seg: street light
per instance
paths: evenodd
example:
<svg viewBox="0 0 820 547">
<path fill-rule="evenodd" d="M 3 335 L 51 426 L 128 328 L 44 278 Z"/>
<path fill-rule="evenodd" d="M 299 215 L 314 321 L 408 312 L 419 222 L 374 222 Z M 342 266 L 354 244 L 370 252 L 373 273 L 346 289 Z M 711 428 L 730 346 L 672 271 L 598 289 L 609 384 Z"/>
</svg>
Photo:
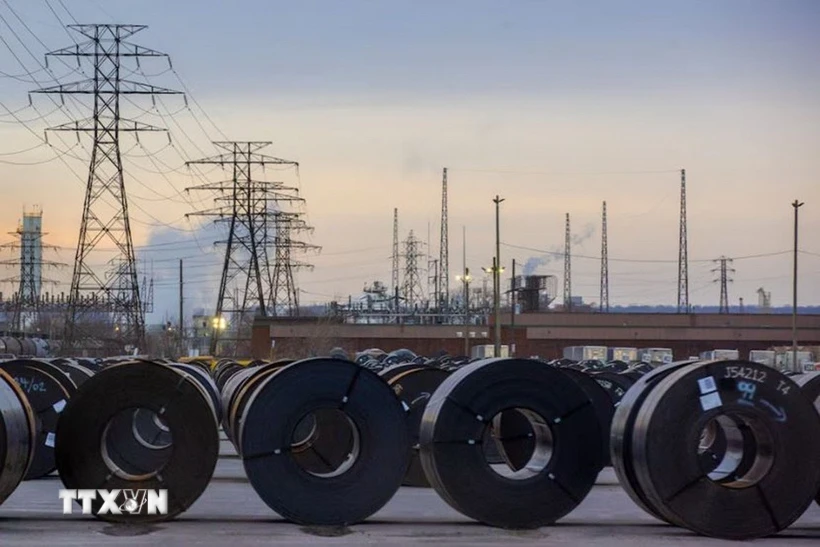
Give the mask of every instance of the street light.
<svg viewBox="0 0 820 547">
<path fill-rule="evenodd" d="M 221 330 L 225 330 L 227 326 L 227 322 L 225 317 L 220 316 L 216 316 L 212 318 L 212 326 L 215 331 Z"/>
<path fill-rule="evenodd" d="M 791 204 L 794 209 L 794 238 L 793 261 L 793 297 L 792 320 L 792 336 L 793 342 L 792 349 L 793 361 L 792 366 L 794 372 L 802 372 L 802 367 L 799 368 L 797 360 L 797 301 L 798 279 L 798 210 L 805 203 L 796 200 Z"/>
<path fill-rule="evenodd" d="M 495 205 L 496 242 L 496 251 L 493 268 L 494 272 L 494 325 L 495 329 L 494 352 L 495 357 L 500 357 L 501 341 L 500 308 L 500 267 L 501 263 L 500 250 L 500 204 L 505 200 L 496 195 L 493 201 Z"/>
<path fill-rule="evenodd" d="M 465 267 L 464 274 L 456 276 L 456 280 L 462 282 L 464 287 L 464 297 L 463 295 L 464 304 L 465 344 L 464 343 L 465 352 L 465 356 L 469 358 L 469 285 L 472 278 L 469 272 L 469 268 Z"/>
<path fill-rule="evenodd" d="M 486 267 L 482 268 L 485 273 L 490 273 L 493 277 L 493 296 L 495 319 L 495 332 L 494 357 L 500 357 L 500 274 L 504 272 L 504 267 L 498 267 L 498 263 L 495 257 L 493 257 L 493 263 L 492 267 Z"/>
</svg>

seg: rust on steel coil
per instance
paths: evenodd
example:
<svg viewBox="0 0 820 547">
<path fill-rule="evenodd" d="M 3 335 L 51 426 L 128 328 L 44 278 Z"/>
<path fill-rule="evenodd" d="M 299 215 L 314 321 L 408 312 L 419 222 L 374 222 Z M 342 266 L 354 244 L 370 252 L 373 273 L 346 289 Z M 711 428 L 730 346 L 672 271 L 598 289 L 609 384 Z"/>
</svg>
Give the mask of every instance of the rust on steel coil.
<svg viewBox="0 0 820 547">
<path fill-rule="evenodd" d="M 820 486 L 820 467 L 806 463 L 820 461 L 820 416 L 790 378 L 765 365 L 744 361 L 721 360 L 701 362 L 681 367 L 658 382 L 638 408 L 632 439 L 632 452 L 636 477 L 650 505 L 668 521 L 706 536 L 730 539 L 749 539 L 771 535 L 784 529 L 798 519 L 812 502 Z M 728 475 L 720 469 L 720 481 L 702 467 L 698 452 L 702 433 L 707 424 L 719 417 L 728 418 L 753 436 L 752 449 L 742 444 L 735 462 L 739 470 Z"/>
<path fill-rule="evenodd" d="M 657 368 L 646 374 L 631 387 L 621 398 L 613 417 L 610 429 L 610 461 L 621 485 L 633 501 L 640 507 L 660 520 L 667 520 L 652 507 L 637 480 L 633 465 L 632 442 L 632 436 L 635 426 L 635 417 L 643 402 L 658 382 L 670 374 L 697 361 L 686 360 L 676 362 Z"/>
<path fill-rule="evenodd" d="M 389 386 L 374 373 L 348 361 L 332 358 L 313 358 L 295 362 L 268 376 L 254 389 L 243 409 L 240 436 L 240 452 L 247 475 L 254 489 L 266 504 L 279 514 L 294 522 L 315 525 L 349 525 L 364 520 L 384 506 L 399 488 L 409 462 L 410 444 L 403 407 Z M 304 468 L 293 454 L 292 446 L 296 432 L 307 417 L 314 415 L 318 427 L 324 414 L 343 415 L 346 428 L 352 432 L 353 442 L 347 449 L 347 456 L 332 472 L 320 473 Z"/>
<path fill-rule="evenodd" d="M 413 449 L 409 466 L 403 482 L 406 486 L 429 487 L 429 482 L 426 477 L 419 458 L 419 431 L 422 417 L 428 401 L 432 395 L 450 373 L 441 369 L 420 365 L 396 365 L 383 370 L 378 374 L 385 379 L 402 402 L 406 412 L 406 421 Z"/>
<path fill-rule="evenodd" d="M 792 377 L 792 378 L 801 388 L 801 391 L 806 395 L 813 404 L 816 410 L 820 413 L 820 372 L 814 372 Z M 820 491 L 819 489 L 816 498 L 816 502 L 820 505 Z"/>
<path fill-rule="evenodd" d="M 508 528 L 533 528 L 553 523 L 573 510 L 590 491 L 601 468 L 601 431 L 592 401 L 577 384 L 559 370 L 534 360 L 498 358 L 479 361 L 461 368 L 444 381 L 428 403 L 423 418 L 420 434 L 422 465 L 431 484 L 447 503 L 466 516 L 490 525 Z M 491 467 L 485 460 L 481 439 L 492 420 L 498 413 L 513 409 L 526 416 L 535 432 L 535 449 L 524 469 L 511 473 Z"/>
<path fill-rule="evenodd" d="M 24 480 L 36 479 L 46 476 L 56 469 L 54 450 L 56 439 L 56 431 L 60 415 L 77 388 L 66 374 L 57 367 L 46 362 L 33 359 L 19 359 L 0 363 L 0 368 L 8 373 L 21 387 L 36 417 L 37 431 L 34 439 L 35 451 Z"/>
<path fill-rule="evenodd" d="M 236 395 L 250 378 L 263 370 L 271 370 L 280 368 L 293 362 L 291 359 L 280 359 L 271 363 L 264 362 L 232 372 L 230 377 L 225 381 L 220 391 L 220 399 L 224 410 L 223 421 L 223 425 L 227 428 L 231 428 L 231 413 Z"/>
<path fill-rule="evenodd" d="M 167 515 L 147 514 L 147 506 L 142 506 L 132 513 L 126 509 L 99 515 L 102 500 L 98 498 L 92 502 L 92 512 L 101 519 L 117 522 L 151 522 L 171 519 L 183 512 L 200 496 L 209 483 L 217 461 L 219 444 L 217 426 L 205 392 L 191 376 L 166 365 L 145 361 L 129 361 L 108 367 L 84 383 L 67 405 L 58 425 L 56 453 L 60 476 L 66 488 L 120 490 L 117 502 L 124 504 L 126 499 L 122 491 L 167 489 Z M 132 416 L 135 409 L 154 414 L 167 426 L 173 448 L 159 467 L 135 475 L 118 466 L 116 455 L 110 449 L 109 434 L 112 420 L 123 414 Z"/>
<path fill-rule="evenodd" d="M 230 378 L 230 376 L 243 369 L 243 367 L 237 363 L 229 360 L 222 360 L 214 367 L 212 374 L 214 380 L 221 392 L 226 381 Z"/>
<path fill-rule="evenodd" d="M 424 366 L 412 363 L 402 363 L 389 366 L 382 369 L 377 373 L 384 381 L 390 383 L 391 379 L 407 371 L 417 369 Z"/>
<path fill-rule="evenodd" d="M 35 416 L 21 388 L 8 373 L 0 369 L 0 505 L 8 498 L 24 478 L 34 455 L 34 442 L 36 431 Z"/>
<path fill-rule="evenodd" d="M 240 449 L 240 437 L 242 429 L 239 424 L 241 423 L 243 409 L 254 388 L 265 378 L 275 373 L 286 365 L 272 363 L 266 366 L 254 367 L 248 371 L 248 375 L 244 375 L 245 371 L 238 373 L 245 376 L 234 388 L 232 393 L 229 398 L 230 401 L 223 428 L 227 436 L 233 443 L 238 452 Z"/>
</svg>

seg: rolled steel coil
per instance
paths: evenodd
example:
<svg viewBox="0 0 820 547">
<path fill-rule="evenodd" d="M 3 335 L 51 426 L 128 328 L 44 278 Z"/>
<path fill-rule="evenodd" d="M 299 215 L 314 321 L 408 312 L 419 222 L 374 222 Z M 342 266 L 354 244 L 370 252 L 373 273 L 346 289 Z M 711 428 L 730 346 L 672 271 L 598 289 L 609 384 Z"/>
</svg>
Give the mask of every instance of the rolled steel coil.
<svg viewBox="0 0 820 547">
<path fill-rule="evenodd" d="M 18 383 L 26 397 L 36 417 L 35 453 L 26 473 L 25 480 L 37 479 L 46 476 L 56 469 L 54 449 L 56 441 L 56 432 L 60 415 L 77 388 L 71 379 L 57 366 L 44 361 L 32 359 L 18 359 L 0 363 L 0 369 L 5 371 Z"/>
<path fill-rule="evenodd" d="M 22 390 L 18 384 L 7 372 L 0 370 L 0 505 L 4 502 L 14 491 L 24 478 L 34 456 L 36 428 L 36 418 Z"/>
<path fill-rule="evenodd" d="M 479 361 L 463 367 L 444 381 L 429 401 L 423 417 L 420 435 L 422 465 L 430 483 L 449 505 L 469 517 L 490 525 L 508 528 L 533 528 L 553 523 L 573 510 L 591 490 L 602 464 L 601 431 L 593 404 L 583 390 L 570 378 L 559 370 L 534 360 L 500 358 Z M 516 472 L 492 467 L 485 460 L 482 438 L 495 417 L 501 412 L 514 410 L 526 417 L 535 435 L 533 451 L 526 466 Z"/>
<path fill-rule="evenodd" d="M 56 458 L 61 479 L 66 488 L 120 490 L 117 502 L 125 503 L 125 491 L 166 489 L 168 497 L 167 514 L 148 514 L 145 506 L 105 514 L 99 513 L 103 502 L 98 498 L 92 501 L 92 513 L 101 519 L 116 522 L 151 522 L 171 519 L 183 512 L 199 497 L 208 485 L 217 462 L 219 442 L 215 417 L 207 392 L 190 374 L 164 364 L 135 360 L 109 366 L 84 383 L 68 404 L 58 424 Z M 151 424 L 138 421 L 135 411 L 145 414 L 152 423 L 162 423 L 167 432 L 171 448 L 149 443 L 139 452 L 132 441 L 138 437 L 130 434 L 136 428 Z M 164 452 L 160 458 L 156 452 Z"/>
<path fill-rule="evenodd" d="M 729 539 L 747 539 L 768 536 L 786 528 L 802 515 L 820 490 L 820 468 L 805 463 L 820 461 L 820 416 L 792 379 L 768 367 L 753 362 L 721 360 L 678 365 L 657 379 L 639 404 L 633 404 L 634 422 L 630 440 L 632 477 L 629 481 L 640 489 L 645 506 L 668 522 L 687 528 L 703 535 Z M 727 441 L 720 464 L 704 466 L 701 446 L 711 424 L 724 431 Z M 622 435 L 619 407 L 611 438 Z M 624 453 L 613 444 L 613 460 Z"/>
<path fill-rule="evenodd" d="M 434 392 L 449 375 L 447 371 L 425 365 L 396 365 L 383 370 L 380 375 L 391 387 L 396 395 L 401 400 L 406 411 L 406 420 L 413 450 L 409 466 L 402 484 L 406 486 L 426 487 L 430 486 L 422 468 L 419 455 L 419 431 L 422 417 L 428 401 Z"/>
<path fill-rule="evenodd" d="M 315 525 L 349 525 L 364 520 L 384 506 L 399 488 L 409 462 L 410 444 L 403 407 L 389 386 L 376 375 L 352 362 L 330 358 L 314 358 L 295 362 L 264 377 L 245 400 L 237 433 L 240 454 L 251 485 L 266 504 L 279 514 L 294 522 Z M 350 433 L 350 441 L 339 461 L 333 462 L 333 470 L 324 472 L 303 467 L 294 448 L 303 424 L 312 429 L 311 418 L 319 430 L 324 422 L 330 422 L 338 429 L 340 420 Z M 332 440 L 336 444 L 340 440 L 334 436 Z"/>
</svg>

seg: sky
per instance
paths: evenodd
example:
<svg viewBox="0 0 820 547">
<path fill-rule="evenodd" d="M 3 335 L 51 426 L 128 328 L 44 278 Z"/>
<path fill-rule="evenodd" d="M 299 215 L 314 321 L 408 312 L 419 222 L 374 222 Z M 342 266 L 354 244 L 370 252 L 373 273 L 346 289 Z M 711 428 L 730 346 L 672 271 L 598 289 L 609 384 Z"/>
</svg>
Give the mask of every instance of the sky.
<svg viewBox="0 0 820 547">
<path fill-rule="evenodd" d="M 793 200 L 800 199 L 800 302 L 820 304 L 820 153 L 820 3 L 813 0 L 612 1 L 309 1 L 1 0 L 0 5 L 0 216 L 3 232 L 13 231 L 24 207 L 41 206 L 52 259 L 71 263 L 77 239 L 90 149 L 87 137 L 52 133 L 44 144 L 44 129 L 91 113 L 88 101 L 27 93 L 34 89 L 85 78 L 73 60 L 52 58 L 46 68 L 42 54 L 81 40 L 62 26 L 73 22 L 146 24 L 130 41 L 170 54 L 173 69 L 162 59 L 127 65 L 130 77 L 188 92 L 188 97 L 132 98 L 123 103 L 123 115 L 170 129 L 169 133 L 122 138 L 126 185 L 137 253 L 147 277 L 154 277 L 155 320 L 177 314 L 178 258 L 184 259 L 186 306 L 213 308 L 222 258 L 212 243 L 220 233 L 204 219 L 185 215 L 212 205 L 208 194 L 183 189 L 226 176 L 217 169 L 187 170 L 183 162 L 217 154 L 211 140 L 271 140 L 267 154 L 300 162 L 299 170 L 268 171 L 263 175 L 300 186 L 312 231 L 308 240 L 322 248 L 304 259 L 315 267 L 297 274 L 303 304 L 357 296 L 367 282 L 390 280 L 393 207 L 398 207 L 401 239 L 411 230 L 438 256 L 441 172 L 448 167 L 451 289 L 464 266 L 462 236 L 466 231 L 466 265 L 474 273 L 491 264 L 494 248 L 494 195 L 501 195 L 501 263 L 539 264 L 536 273 L 562 275 L 562 258 L 542 252 L 563 250 L 565 213 L 570 213 L 573 234 L 572 293 L 598 302 L 601 201 L 607 201 L 611 305 L 675 303 L 680 170 L 686 168 L 691 302 L 716 306 L 719 296 L 714 259 L 733 257 L 729 300 L 756 304 L 758 286 L 771 292 L 774 306 L 791 302 Z M 67 283 L 71 267 L 47 272 L 46 276 Z M 103 268 L 108 257 L 102 251 L 91 262 Z"/>
</svg>

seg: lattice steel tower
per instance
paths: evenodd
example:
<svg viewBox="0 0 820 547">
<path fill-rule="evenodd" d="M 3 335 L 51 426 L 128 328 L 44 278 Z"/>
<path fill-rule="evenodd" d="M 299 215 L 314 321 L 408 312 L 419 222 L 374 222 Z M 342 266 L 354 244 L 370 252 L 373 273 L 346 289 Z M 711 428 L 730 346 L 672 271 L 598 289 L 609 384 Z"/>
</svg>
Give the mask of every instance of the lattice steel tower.
<svg viewBox="0 0 820 547">
<path fill-rule="evenodd" d="M 424 255 L 421 249 L 423 242 L 418 239 L 411 230 L 407 238 L 404 242 L 404 251 L 403 255 L 405 262 L 404 276 L 402 290 L 402 295 L 406 308 L 411 311 L 418 305 L 423 297 L 423 290 L 419 268 L 419 263 Z"/>
<path fill-rule="evenodd" d="M 609 286 L 608 263 L 608 250 L 607 227 L 607 214 L 606 201 L 604 201 L 602 207 L 602 232 L 601 255 L 600 291 L 600 297 L 599 310 L 603 312 L 609 312 Z"/>
<path fill-rule="evenodd" d="M 719 272 L 719 278 L 713 281 L 720 283 L 720 294 L 719 313 L 724 314 L 729 312 L 728 284 L 734 280 L 728 276 L 730 273 L 734 273 L 735 269 L 730 267 L 729 264 L 732 263 L 732 258 L 721 257 L 714 261 L 720 265 L 716 268 L 712 269 L 712 272 Z"/>
<path fill-rule="evenodd" d="M 298 309 L 298 292 L 293 273 L 295 269 L 310 266 L 292 259 L 294 252 L 307 251 L 318 247 L 293 239 L 293 234 L 310 230 L 300 212 L 285 210 L 284 205 L 305 202 L 298 194 L 298 189 L 279 182 L 262 181 L 254 178 L 254 168 L 270 165 L 285 165 L 297 167 L 299 163 L 257 153 L 272 143 L 256 141 L 222 141 L 213 144 L 227 152 L 216 156 L 187 162 L 186 165 L 217 165 L 231 169 L 232 176 L 230 180 L 204 184 L 185 189 L 216 192 L 215 208 L 195 212 L 188 215 L 214 217 L 216 222 L 228 224 L 227 239 L 216 243 L 225 244 L 225 254 L 216 305 L 210 351 L 216 355 L 219 339 L 236 342 L 225 350 L 238 355 L 249 351 L 250 328 L 254 316 L 294 315 Z M 225 336 L 222 329 L 230 329 L 231 335 Z M 274 261 L 268 260 L 271 249 L 274 254 Z"/>
<path fill-rule="evenodd" d="M 680 210 L 679 245 L 678 270 L 678 286 L 677 309 L 678 313 L 686 313 L 690 312 L 689 303 L 688 262 L 688 248 L 687 223 L 686 200 L 686 178 L 685 169 L 681 169 Z"/>
<path fill-rule="evenodd" d="M 68 123 L 49 129 L 60 131 L 87 132 L 93 134 L 93 146 L 70 292 L 63 347 L 75 349 L 85 340 L 100 333 L 91 332 L 91 323 L 99 311 L 112 314 L 115 334 L 103 337 L 119 346 L 126 344 L 143 346 L 145 325 L 129 217 L 120 147 L 120 134 L 124 132 L 161 131 L 166 130 L 121 117 L 121 96 L 175 94 L 180 92 L 123 78 L 121 72 L 123 59 L 133 59 L 139 67 L 139 58 L 160 57 L 168 59 L 168 55 L 126 41 L 130 36 L 148 27 L 141 25 L 99 24 L 80 24 L 68 26 L 90 40 L 50 52 L 47 56 L 86 58 L 92 60 L 94 76 L 85 80 L 38 89 L 35 93 L 93 96 L 93 117 Z M 93 250 L 104 248 L 104 243 L 113 244 L 114 258 L 121 258 L 125 265 L 116 276 L 108 279 L 94 271 L 88 260 Z"/>
<path fill-rule="evenodd" d="M 571 241 L 570 218 L 569 213 L 566 213 L 565 222 L 565 242 L 564 265 L 564 283 L 563 288 L 564 310 L 567 311 L 571 311 L 572 305 L 571 280 Z"/>
<path fill-rule="evenodd" d="M 439 280 L 437 284 L 438 293 L 436 299 L 438 303 L 439 313 L 446 313 L 449 308 L 449 251 L 448 228 L 448 172 L 445 166 L 442 176 L 442 198 L 440 228 L 440 252 L 438 264 L 438 276 Z"/>
</svg>

